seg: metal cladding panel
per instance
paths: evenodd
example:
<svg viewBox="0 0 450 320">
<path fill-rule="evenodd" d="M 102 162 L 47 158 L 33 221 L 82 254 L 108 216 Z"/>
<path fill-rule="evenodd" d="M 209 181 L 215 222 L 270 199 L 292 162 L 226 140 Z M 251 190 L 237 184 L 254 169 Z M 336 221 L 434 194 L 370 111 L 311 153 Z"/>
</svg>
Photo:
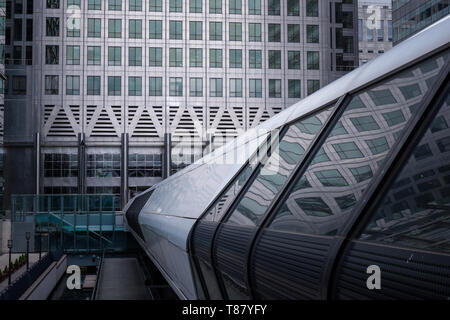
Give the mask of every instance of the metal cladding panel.
<svg viewBox="0 0 450 320">
<path fill-rule="evenodd" d="M 207 261 L 211 261 L 211 254 L 212 240 L 214 235 L 214 231 L 216 230 L 218 224 L 214 222 L 204 221 L 200 221 L 194 230 L 193 239 L 193 246 L 195 251 L 195 255 Z"/>
<path fill-rule="evenodd" d="M 131 228 L 142 238 L 140 239 L 144 239 L 144 237 L 140 226 L 138 222 L 138 217 L 141 210 L 143 206 L 144 206 L 151 194 L 151 192 L 147 192 L 147 193 L 142 194 L 137 197 L 133 199 L 130 206 L 128 206 L 125 214 L 127 222 L 130 228 Z"/>
<path fill-rule="evenodd" d="M 335 293 L 335 299 L 408 299 L 450 299 L 450 256 L 408 249 L 393 248 L 389 246 L 352 242 L 344 253 L 344 258 L 337 270 L 337 283 Z M 366 272 L 369 265 L 376 265 L 380 267 L 381 273 L 381 290 L 368 290 L 366 282 L 370 275 Z"/>
<path fill-rule="evenodd" d="M 321 299 L 321 279 L 332 242 L 333 238 L 316 237 L 284 232 L 269 230 L 265 229 L 262 234 L 255 246 L 250 267 L 251 277 L 254 287 L 256 298 L 269 299 L 297 299 L 301 300 L 306 299 Z"/>
<path fill-rule="evenodd" d="M 238 226 L 229 224 L 224 224 L 222 228 L 219 231 L 215 243 L 214 253 L 217 269 L 228 274 L 230 276 L 243 283 L 245 278 L 245 266 L 247 263 L 248 252 L 251 240 L 256 228 Z"/>
</svg>

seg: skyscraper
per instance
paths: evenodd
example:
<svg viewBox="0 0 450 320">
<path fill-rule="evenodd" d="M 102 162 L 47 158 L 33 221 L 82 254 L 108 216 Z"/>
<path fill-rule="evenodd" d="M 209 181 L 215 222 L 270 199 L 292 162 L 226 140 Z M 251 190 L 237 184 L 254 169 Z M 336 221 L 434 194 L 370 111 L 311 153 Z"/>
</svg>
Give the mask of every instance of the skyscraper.
<svg viewBox="0 0 450 320">
<path fill-rule="evenodd" d="M 412 0 L 408 1 L 402 0 L 392 0 L 392 7 L 393 31 L 393 41 L 395 45 L 414 34 L 435 22 L 446 15 L 450 13 L 449 0 Z"/>
<path fill-rule="evenodd" d="M 392 19 L 391 0 L 367 0 L 365 1 L 358 1 L 358 31 L 359 53 L 359 64 L 361 65 L 369 61 L 379 55 L 392 48 Z"/>
<path fill-rule="evenodd" d="M 6 1 L 8 18 L 6 29 L 7 84 L 6 107 L 9 147 L 5 161 L 8 171 L 5 194 L 23 193 L 108 193 L 117 195 L 117 210 L 136 192 L 143 190 L 187 165 L 241 132 L 253 127 L 349 71 L 358 65 L 356 0 L 280 0 L 143 0 L 67 0 L 23 1 Z"/>
</svg>

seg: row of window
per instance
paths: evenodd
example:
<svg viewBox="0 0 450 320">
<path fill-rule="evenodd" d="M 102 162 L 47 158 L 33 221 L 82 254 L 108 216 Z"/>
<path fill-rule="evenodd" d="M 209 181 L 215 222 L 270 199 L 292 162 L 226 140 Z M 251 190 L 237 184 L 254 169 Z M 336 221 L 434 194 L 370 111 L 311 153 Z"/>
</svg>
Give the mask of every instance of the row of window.
<svg viewBox="0 0 450 320">
<path fill-rule="evenodd" d="M 128 37 L 131 39 L 142 39 L 143 35 L 142 19 L 130 19 L 128 22 Z M 46 17 L 46 37 L 60 37 L 60 18 L 56 17 Z M 101 18 L 87 18 L 87 37 L 96 38 L 101 38 Z M 169 39 L 174 40 L 183 40 L 183 21 L 173 20 L 169 20 Z M 122 38 L 122 19 L 108 19 L 108 38 Z M 149 20 L 149 39 L 163 39 L 163 20 Z M 189 40 L 203 40 L 203 21 L 189 21 Z M 223 41 L 223 22 L 209 22 L 209 41 Z M 248 28 L 249 42 L 262 42 L 262 23 L 248 23 Z M 81 23 L 81 18 L 69 18 L 68 23 L 66 25 L 67 37 L 80 37 L 81 33 L 80 29 Z M 281 42 L 281 24 L 273 23 L 268 23 L 267 28 L 268 42 Z M 242 41 L 242 22 L 229 22 L 229 41 Z M 300 24 L 287 24 L 287 42 L 300 43 Z M 319 43 L 319 25 L 308 24 L 306 27 L 306 43 Z M 18 20 L 15 40 L 21 40 L 21 19 L 15 19 Z"/>
<path fill-rule="evenodd" d="M 203 97 L 204 84 L 203 83 L 203 78 L 197 77 L 191 77 L 189 80 L 189 96 L 194 97 Z M 59 95 L 59 76 L 55 75 L 47 75 L 45 78 L 45 95 Z M 66 95 L 80 95 L 80 76 L 76 75 L 68 75 L 66 78 Z M 120 76 L 108 76 L 107 88 L 108 92 L 108 96 L 121 96 L 122 82 Z M 87 96 L 101 95 L 101 76 L 87 76 Z M 128 79 L 128 96 L 142 96 L 142 77 L 129 76 Z M 149 77 L 149 96 L 163 96 L 163 77 Z M 183 96 L 183 77 L 169 77 L 169 96 Z M 243 78 L 231 78 L 229 81 L 229 97 L 243 97 Z M 268 96 L 271 98 L 282 98 L 282 79 L 268 79 Z M 223 78 L 210 78 L 209 91 L 209 97 L 223 97 Z M 248 96 L 252 98 L 262 98 L 262 79 L 249 79 L 248 90 Z M 301 98 L 301 81 L 297 79 L 287 79 L 288 98 Z M 312 94 L 320 88 L 320 80 L 307 80 L 307 95 Z"/>
<path fill-rule="evenodd" d="M 319 12 L 319 0 L 305 0 L 306 11 L 305 12 L 306 16 L 317 17 Z M 267 14 L 276 16 L 281 14 L 281 0 L 267 0 Z M 300 0 L 287 0 L 287 16 L 300 16 Z M 229 14 L 239 15 L 243 13 L 243 0 L 230 0 L 228 3 Z M 262 4 L 262 0 L 248 0 L 248 15 L 261 15 Z M 209 14 L 222 14 L 223 0 L 209 0 Z M 183 12 L 183 0 L 168 0 L 168 6 L 169 12 L 179 13 Z M 126 9 L 121 0 L 108 0 L 107 6 L 107 10 L 112 11 L 121 11 Z M 189 0 L 189 13 L 202 13 L 203 9 L 202 0 Z M 149 8 L 149 12 L 163 12 L 163 0 L 148 0 Z M 128 11 L 143 11 L 143 0 L 128 0 Z M 102 10 L 102 0 L 87 0 L 87 10 Z M 47 0 L 46 9 L 60 9 L 60 0 Z M 81 6 L 81 0 L 67 0 L 67 6 Z M 21 7 L 16 9 L 14 13 L 22 13 Z"/>
<path fill-rule="evenodd" d="M 81 57 L 80 46 L 76 45 L 68 45 L 66 48 L 66 65 L 80 65 Z M 169 67 L 183 67 L 183 48 L 169 48 L 168 63 Z M 189 67 L 204 67 L 203 48 L 189 48 Z M 243 68 L 243 49 L 229 49 L 228 54 L 229 68 Z M 108 66 L 122 66 L 122 47 L 116 46 L 110 46 L 108 49 Z M 159 47 L 151 47 L 149 50 L 149 67 L 161 67 L 163 64 L 163 48 Z M 128 66 L 143 66 L 142 57 L 143 55 L 141 47 L 128 47 Z M 250 69 L 262 69 L 263 50 L 248 50 L 248 65 Z M 282 54 L 281 50 L 267 50 L 268 66 L 269 69 L 282 69 Z M 101 65 L 101 46 L 87 46 L 87 65 Z M 209 49 L 209 68 L 222 68 L 224 58 L 222 49 Z M 287 50 L 287 69 L 301 69 L 301 52 L 296 50 Z M 49 65 L 55 65 L 59 64 L 59 46 L 51 45 L 46 46 L 45 63 Z M 306 70 L 319 70 L 320 62 L 319 63 L 320 53 L 317 51 L 306 51 Z M 20 60 L 21 56 L 21 47 L 18 47 L 20 51 L 17 56 L 14 52 L 14 60 Z"/>
</svg>

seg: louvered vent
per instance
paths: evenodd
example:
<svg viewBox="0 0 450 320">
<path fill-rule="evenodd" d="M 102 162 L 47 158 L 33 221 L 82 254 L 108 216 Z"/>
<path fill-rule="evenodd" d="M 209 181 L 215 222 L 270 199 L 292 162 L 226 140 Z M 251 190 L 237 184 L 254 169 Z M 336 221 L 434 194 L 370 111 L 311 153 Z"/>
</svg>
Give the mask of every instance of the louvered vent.
<svg viewBox="0 0 450 320">
<path fill-rule="evenodd" d="M 282 107 L 264 107 L 250 106 L 249 109 L 249 127 L 254 127 L 265 121 L 271 117 L 278 113 L 282 110 Z"/>
<path fill-rule="evenodd" d="M 219 134 L 226 137 L 235 137 L 239 134 L 238 130 L 243 128 L 243 107 L 237 107 L 230 109 L 226 108 L 214 107 L 209 107 L 209 127 L 214 130 L 215 134 Z"/>
<path fill-rule="evenodd" d="M 169 111 L 169 118 L 173 135 L 174 138 L 191 137 L 193 136 L 198 137 L 200 136 L 199 132 L 196 127 L 196 126 L 201 130 L 203 123 L 203 107 L 199 106 L 190 107 L 186 107 L 170 106 Z"/>
<path fill-rule="evenodd" d="M 77 128 L 72 125 L 79 126 L 80 122 L 80 107 L 72 105 L 66 108 L 61 106 L 47 105 L 44 108 L 44 131 L 47 137 L 75 137 Z"/>
<path fill-rule="evenodd" d="M 88 125 L 90 133 L 90 136 L 96 137 L 97 136 L 104 136 L 117 137 L 121 131 L 120 130 L 120 125 L 122 121 L 121 106 L 112 106 L 108 107 L 94 106 L 87 106 L 86 115 Z"/>
<path fill-rule="evenodd" d="M 158 132 L 157 127 L 162 127 L 163 116 L 162 107 L 160 106 L 148 107 L 128 106 L 128 122 L 130 129 L 132 133 L 132 137 L 145 137 L 156 138 L 161 137 Z"/>
</svg>

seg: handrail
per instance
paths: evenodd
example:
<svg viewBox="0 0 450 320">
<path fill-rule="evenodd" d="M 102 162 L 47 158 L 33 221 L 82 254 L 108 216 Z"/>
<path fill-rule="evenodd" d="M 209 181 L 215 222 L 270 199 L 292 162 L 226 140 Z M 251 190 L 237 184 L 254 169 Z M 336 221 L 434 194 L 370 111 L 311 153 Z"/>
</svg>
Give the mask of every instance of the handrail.
<svg viewBox="0 0 450 320">
<path fill-rule="evenodd" d="M 103 250 L 102 253 L 101 260 L 99 264 L 99 266 L 97 270 L 95 286 L 91 296 L 91 300 L 97 300 L 98 294 L 98 286 L 100 282 L 104 260 L 105 250 Z"/>
</svg>

